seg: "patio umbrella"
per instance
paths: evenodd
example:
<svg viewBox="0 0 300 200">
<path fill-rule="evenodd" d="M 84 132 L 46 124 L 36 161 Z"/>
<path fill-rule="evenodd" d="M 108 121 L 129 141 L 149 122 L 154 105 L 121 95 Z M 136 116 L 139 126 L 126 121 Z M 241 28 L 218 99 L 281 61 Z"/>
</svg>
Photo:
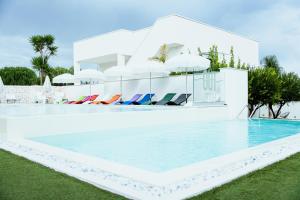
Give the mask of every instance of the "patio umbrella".
<svg viewBox="0 0 300 200">
<path fill-rule="evenodd" d="M 187 101 L 187 77 L 188 71 L 192 71 L 194 72 L 194 70 L 200 71 L 208 69 L 210 66 L 210 61 L 207 59 L 203 57 L 197 55 L 185 54 L 180 54 L 182 55 L 175 56 L 166 61 L 167 68 L 168 70 L 177 72 L 180 71 L 182 72 L 183 70 L 186 74 L 186 103 Z M 193 74 L 193 103 L 194 101 L 194 73 Z"/>
<path fill-rule="evenodd" d="M 170 72 L 165 68 L 164 64 L 160 63 L 156 61 L 146 61 L 146 62 L 134 65 L 135 66 L 131 66 L 132 71 L 133 73 L 138 75 L 143 74 L 149 75 L 149 87 L 150 101 L 151 103 L 152 94 L 151 96 L 152 88 L 152 75 L 168 75 Z"/>
<path fill-rule="evenodd" d="M 49 76 L 46 76 L 43 86 L 43 88 L 46 93 L 51 92 L 52 87 L 51 86 L 51 82 Z"/>
<path fill-rule="evenodd" d="M 0 104 L 2 102 L 2 98 L 4 95 L 4 86 L 1 76 L 0 79 Z"/>
<path fill-rule="evenodd" d="M 91 69 L 85 69 L 87 70 L 82 70 L 80 71 L 74 76 L 76 80 L 83 81 L 88 81 L 90 84 L 90 96 L 91 94 L 91 85 L 92 81 L 97 81 L 104 80 L 104 78 L 105 78 L 103 73 L 99 71 Z"/>
<path fill-rule="evenodd" d="M 104 71 L 104 75 L 110 77 L 120 77 L 120 94 L 123 95 L 123 88 L 122 84 L 123 82 L 123 78 L 124 76 L 128 76 L 132 75 L 132 72 L 128 67 L 120 65 L 119 66 L 115 66 L 111 67 L 108 69 Z M 121 98 L 122 100 L 122 97 Z"/>
<path fill-rule="evenodd" d="M 73 83 L 75 82 L 75 78 L 74 75 L 67 73 L 59 75 L 55 77 L 54 77 L 52 81 L 54 82 L 52 83 Z"/>
<path fill-rule="evenodd" d="M 1 93 L 4 89 L 4 84 L 1 77 L 0 78 L 0 91 Z"/>
</svg>

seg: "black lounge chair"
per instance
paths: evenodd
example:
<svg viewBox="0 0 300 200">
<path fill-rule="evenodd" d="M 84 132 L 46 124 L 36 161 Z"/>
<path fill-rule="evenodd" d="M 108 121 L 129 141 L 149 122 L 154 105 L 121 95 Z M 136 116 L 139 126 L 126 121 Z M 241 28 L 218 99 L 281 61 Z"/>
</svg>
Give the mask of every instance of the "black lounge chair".
<svg viewBox="0 0 300 200">
<path fill-rule="evenodd" d="M 173 101 L 170 101 L 166 104 L 169 105 L 181 105 L 182 103 L 187 101 L 187 99 L 192 95 L 188 93 L 189 94 L 183 94 L 179 95 L 177 99 Z"/>
<path fill-rule="evenodd" d="M 161 100 L 156 102 L 152 102 L 153 105 L 166 105 L 170 100 L 171 102 L 172 98 L 177 94 L 175 93 L 167 93 Z"/>
</svg>

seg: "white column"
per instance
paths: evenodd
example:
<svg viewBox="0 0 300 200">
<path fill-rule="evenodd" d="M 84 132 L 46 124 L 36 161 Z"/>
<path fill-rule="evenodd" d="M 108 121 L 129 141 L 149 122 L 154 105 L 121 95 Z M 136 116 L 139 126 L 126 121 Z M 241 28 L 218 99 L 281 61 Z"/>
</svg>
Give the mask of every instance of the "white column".
<svg viewBox="0 0 300 200">
<path fill-rule="evenodd" d="M 74 74 L 77 74 L 80 70 L 80 63 L 75 61 L 74 62 Z"/>
<path fill-rule="evenodd" d="M 122 66 L 126 64 L 125 61 L 126 63 L 125 56 L 123 55 L 117 54 L 117 65 L 122 65 Z"/>
<path fill-rule="evenodd" d="M 79 62 L 74 61 L 74 67 L 73 65 L 74 69 L 74 75 L 76 75 L 80 70 L 81 69 L 80 64 Z M 73 84 L 77 85 L 80 85 L 80 81 L 77 81 Z"/>
<path fill-rule="evenodd" d="M 248 115 L 248 111 L 247 107 L 248 101 L 248 72 L 245 70 L 241 70 L 228 67 L 229 68 L 221 68 L 220 71 L 224 77 L 224 88 L 225 102 L 227 105 L 228 111 L 228 115 L 229 119 L 236 119 L 237 117 L 240 119 L 246 119 Z"/>
</svg>

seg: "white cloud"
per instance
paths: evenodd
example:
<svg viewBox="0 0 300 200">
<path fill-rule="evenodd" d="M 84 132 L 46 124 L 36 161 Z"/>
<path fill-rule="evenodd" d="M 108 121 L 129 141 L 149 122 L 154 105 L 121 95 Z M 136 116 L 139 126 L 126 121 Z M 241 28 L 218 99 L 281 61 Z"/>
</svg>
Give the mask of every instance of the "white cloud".
<svg viewBox="0 0 300 200">
<path fill-rule="evenodd" d="M 25 65 L 30 66 L 30 60 L 33 55 L 33 51 L 27 39 L 30 35 L 48 33 L 55 35 L 57 39 L 57 44 L 59 47 L 58 56 L 51 58 L 51 65 L 59 65 L 68 66 L 72 65 L 72 42 L 79 39 L 120 28 L 135 29 L 150 25 L 158 17 L 170 14 L 175 13 L 202 21 L 215 26 L 219 26 L 225 29 L 257 40 L 260 44 L 260 53 L 261 57 L 271 54 L 276 54 L 282 66 L 288 71 L 295 71 L 300 73 L 300 68 L 298 63 L 300 59 L 300 48 L 297 47 L 300 42 L 300 4 L 298 0 L 265 0 L 249 1 L 235 0 L 225 1 L 213 0 L 209 1 L 203 0 L 193 0 L 187 1 L 177 0 L 153 1 L 125 0 L 97 1 L 99 0 L 76 1 L 73 2 L 60 0 L 38 2 L 33 0 L 29 0 L 25 2 L 12 0 L 7 2 L 6 7 L 0 18 L 0 66 L 7 65 Z"/>
<path fill-rule="evenodd" d="M 31 45 L 30 44 L 28 40 L 28 37 L 20 36 L 10 36 L 0 35 L 0 42 L 1 46 L 0 51 L 0 67 L 9 66 L 25 66 L 30 67 L 31 65 L 31 58 L 35 55 Z M 64 66 L 68 67 L 72 65 L 72 48 L 69 47 L 62 43 L 57 43 L 57 46 L 59 46 L 58 53 L 58 55 L 51 58 L 50 60 L 50 64 L 54 66 Z"/>
<path fill-rule="evenodd" d="M 266 55 L 275 54 L 278 58 L 281 65 L 287 71 L 294 71 L 300 74 L 300 50 L 299 46 L 300 42 L 300 28 L 299 24 L 300 20 L 300 8 L 296 6 L 293 6 L 282 3 L 278 3 L 267 9 L 256 12 L 251 14 L 247 16 L 243 23 L 236 25 L 235 30 L 245 35 L 246 34 L 255 39 L 259 41 L 260 45 L 261 58 Z"/>
</svg>

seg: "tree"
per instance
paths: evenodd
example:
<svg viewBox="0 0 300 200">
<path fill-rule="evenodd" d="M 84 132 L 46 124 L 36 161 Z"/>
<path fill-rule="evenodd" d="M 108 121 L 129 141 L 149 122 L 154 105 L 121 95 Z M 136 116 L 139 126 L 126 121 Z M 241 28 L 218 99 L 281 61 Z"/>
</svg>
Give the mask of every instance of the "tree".
<svg viewBox="0 0 300 200">
<path fill-rule="evenodd" d="M 250 68 L 247 68 L 246 63 L 243 63 L 241 67 L 241 69 L 248 69 Z"/>
<path fill-rule="evenodd" d="M 250 115 L 254 115 L 258 108 L 263 107 L 261 106 L 277 103 L 281 96 L 280 89 L 280 77 L 274 68 L 250 68 L 248 74 L 249 74 L 248 79 L 248 97 L 249 113 Z"/>
<path fill-rule="evenodd" d="M 237 67 L 239 69 L 241 69 L 241 62 L 240 58 L 238 58 L 238 62 Z"/>
<path fill-rule="evenodd" d="M 43 80 L 45 76 L 47 71 L 49 71 L 49 66 L 48 62 L 50 57 L 56 55 L 58 47 L 54 45 L 54 40 L 55 40 L 54 36 L 50 35 L 36 35 L 31 37 L 30 38 L 29 40 L 32 45 L 34 50 L 38 55 L 38 56 L 33 57 L 31 61 L 34 69 L 38 70 L 40 75 L 40 82 L 41 86 L 43 84 Z"/>
<path fill-rule="evenodd" d="M 26 67 L 5 67 L 0 69 L 0 75 L 5 85 L 33 85 L 37 84 L 38 79 L 35 72 L 33 70 Z"/>
<path fill-rule="evenodd" d="M 209 50 L 208 58 L 210 61 L 210 68 L 208 68 L 212 71 L 219 71 L 220 65 L 218 55 L 218 47 L 216 45 L 212 45 L 214 46 L 210 47 L 210 52 Z"/>
<path fill-rule="evenodd" d="M 280 100 L 279 98 L 275 105 L 278 106 L 277 112 L 276 110 L 275 112 L 274 105 L 275 104 L 269 104 L 269 108 L 272 114 L 273 118 L 278 118 L 284 105 L 285 105 L 290 102 L 295 101 L 299 101 L 300 99 L 300 79 L 298 75 L 295 73 L 292 72 L 288 73 L 283 73 L 280 77 L 280 89 L 281 93 Z"/>
<path fill-rule="evenodd" d="M 273 68 L 279 75 L 282 71 L 282 69 L 279 64 L 277 57 L 274 55 L 268 55 L 270 56 L 265 56 L 262 60 L 261 62 L 264 67 L 267 68 Z"/>
<path fill-rule="evenodd" d="M 225 55 L 223 54 L 222 60 L 220 65 L 220 69 L 221 68 L 229 67 L 228 66 L 226 62 Z"/>
<path fill-rule="evenodd" d="M 160 48 L 158 54 L 155 56 L 150 58 L 150 60 L 153 60 L 164 63 L 166 62 L 168 55 L 167 57 L 168 52 L 168 48 L 166 44 L 163 44 Z"/>
<path fill-rule="evenodd" d="M 233 46 L 231 46 L 230 53 L 230 58 L 229 67 L 234 67 L 235 63 L 234 62 L 234 53 Z"/>
</svg>

